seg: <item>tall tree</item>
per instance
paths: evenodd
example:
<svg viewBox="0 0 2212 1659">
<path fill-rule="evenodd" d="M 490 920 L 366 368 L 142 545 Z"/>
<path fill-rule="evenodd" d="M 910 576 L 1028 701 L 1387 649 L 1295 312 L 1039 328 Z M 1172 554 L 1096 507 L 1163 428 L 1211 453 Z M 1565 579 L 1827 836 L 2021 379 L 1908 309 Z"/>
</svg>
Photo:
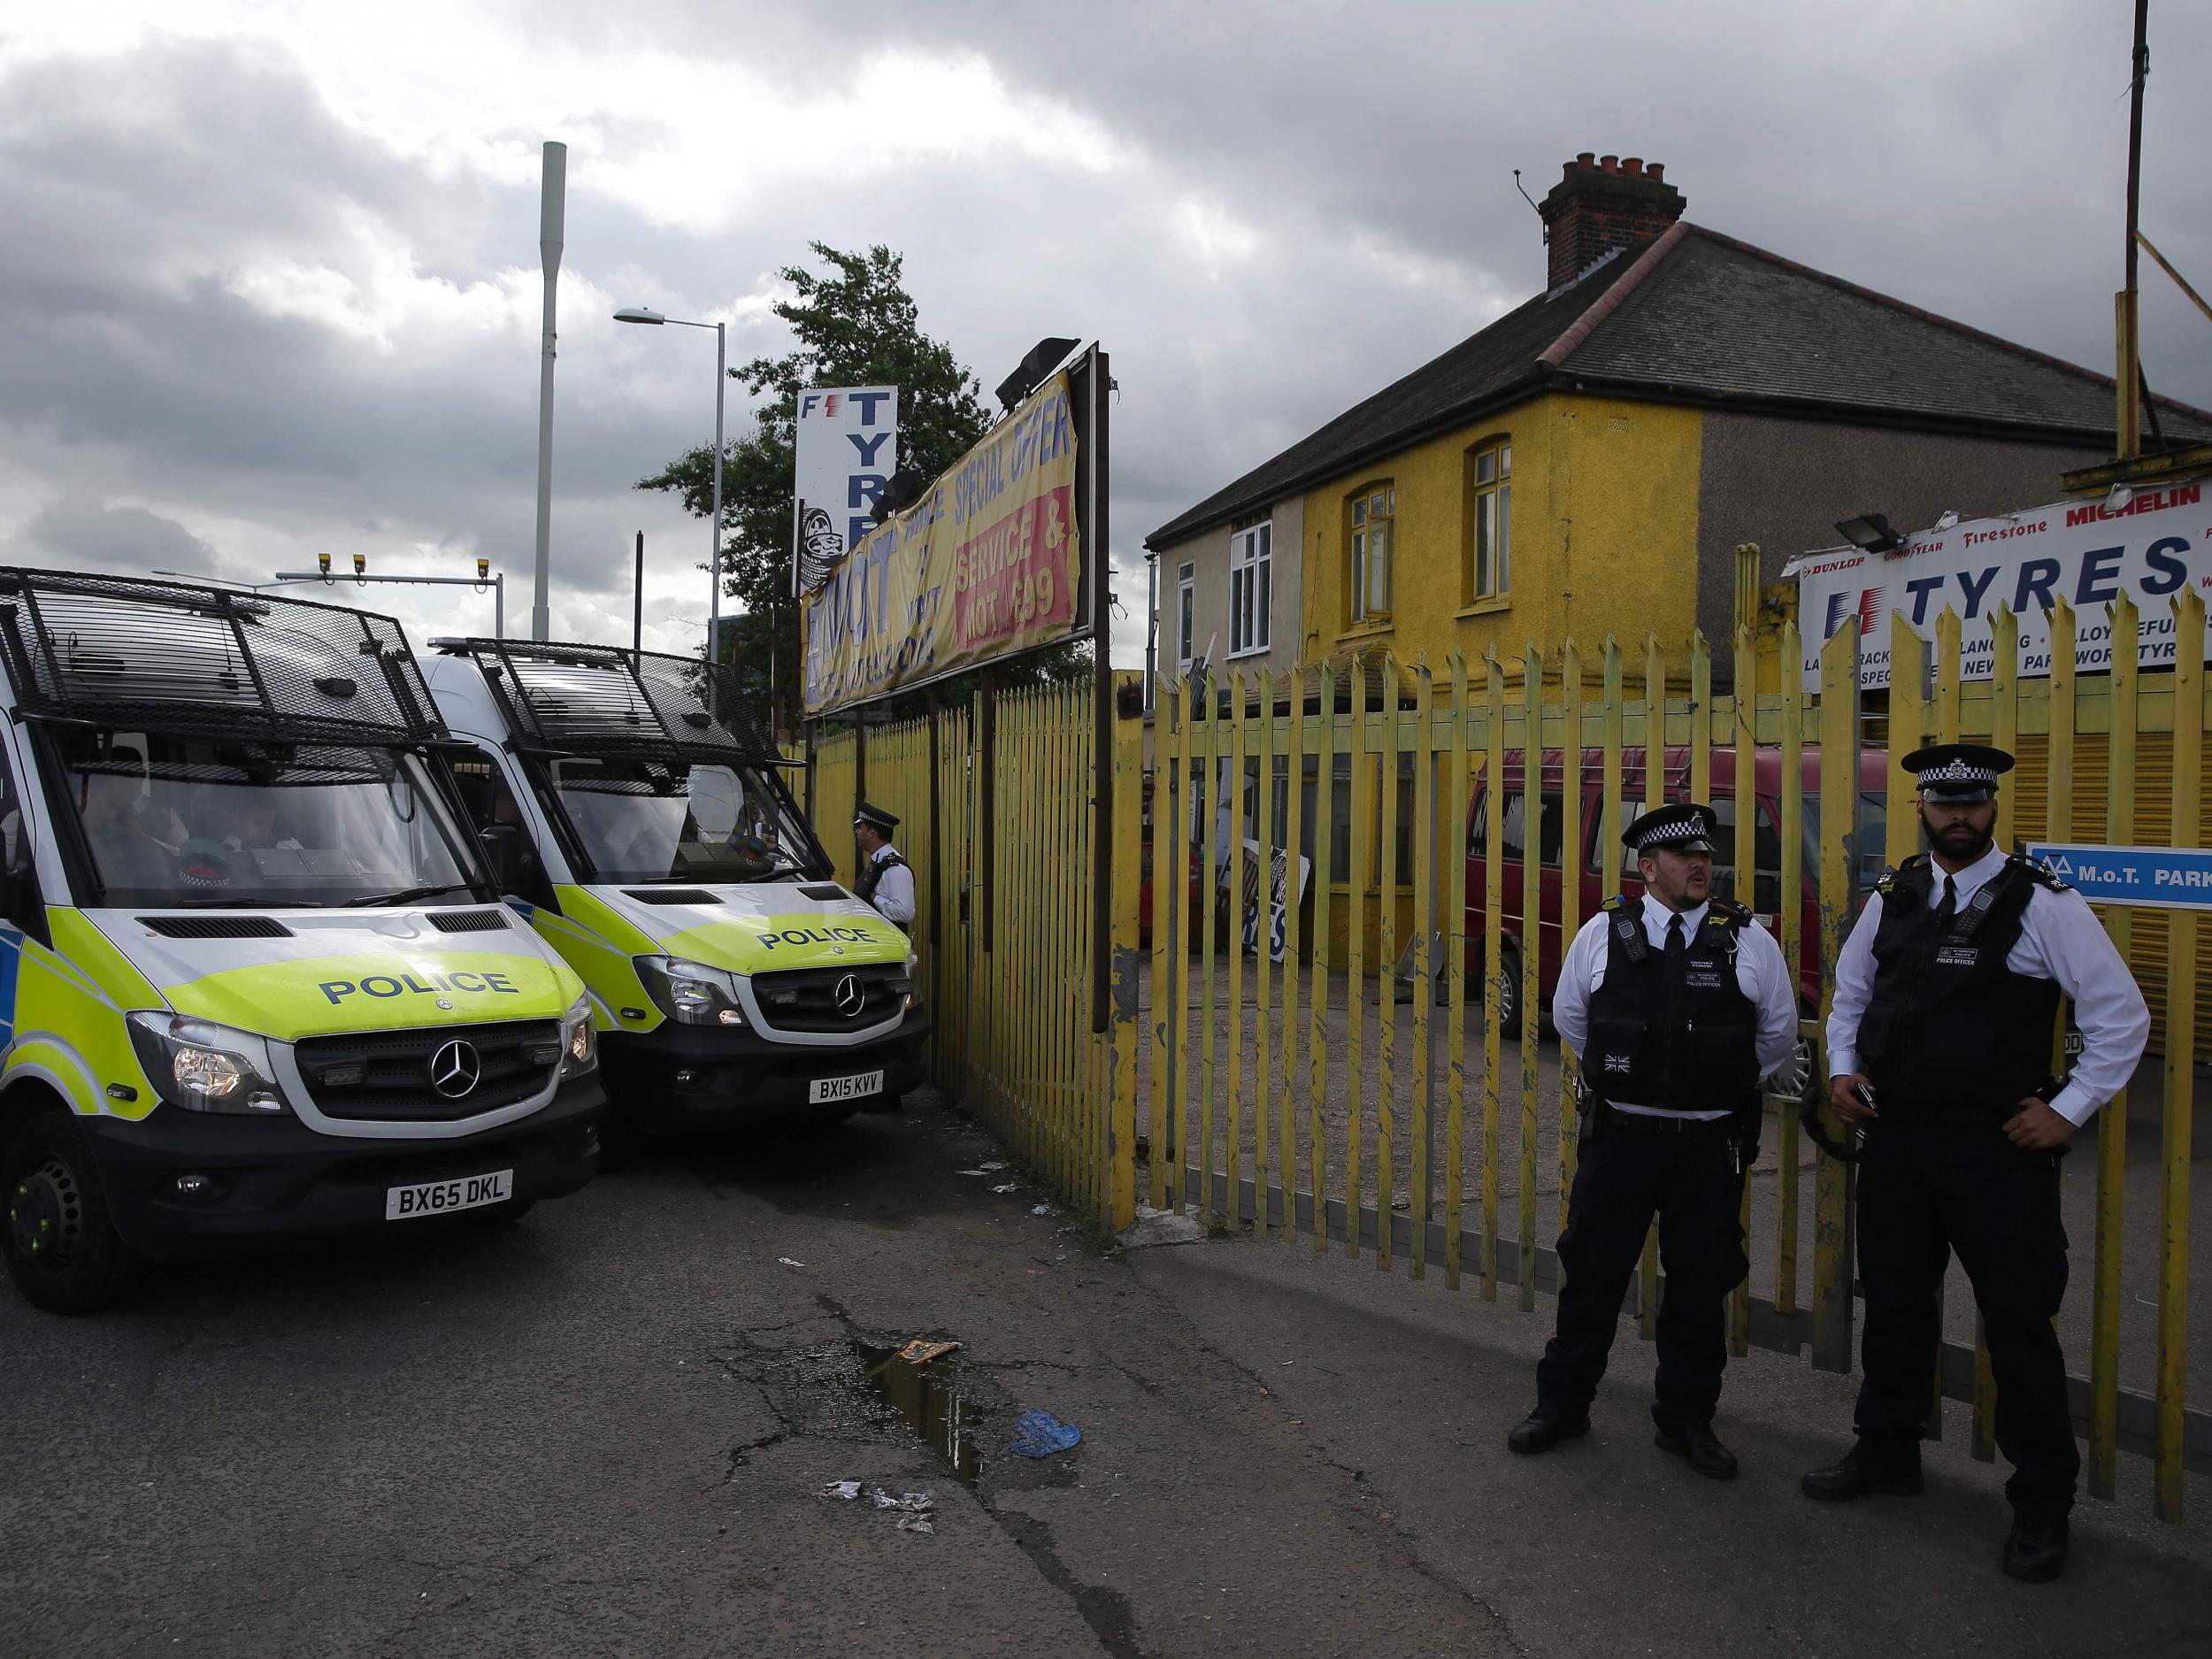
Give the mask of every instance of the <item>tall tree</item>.
<svg viewBox="0 0 2212 1659">
<path fill-rule="evenodd" d="M 793 330 L 796 349 L 780 357 L 758 357 L 727 372 L 762 401 L 752 433 L 728 444 L 724 456 L 721 553 L 723 593 L 772 626 L 736 629 L 737 664 L 749 676 L 773 673 L 795 709 L 798 664 L 789 592 L 795 455 L 795 414 L 798 394 L 809 387 L 891 384 L 899 387 L 899 461 L 931 478 L 950 467 L 992 425 L 977 381 L 947 346 L 919 331 L 917 303 L 902 285 L 902 257 L 879 243 L 859 254 L 817 242 L 809 244 L 826 272 L 788 266 L 779 273 L 793 294 L 771 308 Z M 676 491 L 695 517 L 712 511 L 712 446 L 699 446 L 636 485 L 639 489 Z M 1041 652 L 1031 672 L 1056 676 L 1074 671 L 1073 652 Z"/>
</svg>

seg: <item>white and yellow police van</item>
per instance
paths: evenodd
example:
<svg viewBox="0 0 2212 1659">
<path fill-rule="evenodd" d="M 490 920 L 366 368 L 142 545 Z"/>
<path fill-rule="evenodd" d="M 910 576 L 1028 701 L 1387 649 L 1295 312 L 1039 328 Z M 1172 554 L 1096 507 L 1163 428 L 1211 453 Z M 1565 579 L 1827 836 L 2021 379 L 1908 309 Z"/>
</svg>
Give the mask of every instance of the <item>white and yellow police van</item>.
<svg viewBox="0 0 2212 1659">
<path fill-rule="evenodd" d="M 0 650 L 8 719 L 0 722 L 0 1254 L 22 1294 L 54 1312 L 88 1310 L 126 1294 L 139 1257 L 187 1258 L 302 1235 L 407 1231 L 457 1211 L 504 1220 L 590 1179 L 603 1100 L 589 1005 L 579 978 L 502 903 L 448 765 L 451 742 L 396 622 L 346 608 L 165 582 L 0 568 Z"/>
<path fill-rule="evenodd" d="M 447 725 L 481 753 L 455 764 L 487 845 L 510 838 L 502 879 L 509 898 L 584 979 L 600 1029 L 611 1128 L 677 1133 L 709 1131 L 764 1117 L 835 1119 L 902 1094 L 919 1083 L 927 1027 L 907 935 L 833 880 L 831 864 L 780 776 L 787 763 L 741 701 L 733 672 L 692 659 L 610 647 L 480 639 L 437 641 L 423 668 Z"/>
</svg>

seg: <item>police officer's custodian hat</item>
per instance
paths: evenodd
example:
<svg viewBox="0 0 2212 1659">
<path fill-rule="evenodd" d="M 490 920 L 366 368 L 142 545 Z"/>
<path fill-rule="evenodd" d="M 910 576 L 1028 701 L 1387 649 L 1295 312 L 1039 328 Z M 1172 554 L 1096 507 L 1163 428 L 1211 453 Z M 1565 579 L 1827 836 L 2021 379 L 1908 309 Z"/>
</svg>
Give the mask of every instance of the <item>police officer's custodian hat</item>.
<svg viewBox="0 0 2212 1659">
<path fill-rule="evenodd" d="M 1907 756 L 1901 763 L 1904 769 L 1916 777 L 1919 795 L 1924 800 L 1956 803 L 1985 802 L 1995 799 L 1998 776 L 2013 769 L 2015 757 L 1997 747 L 1969 743 L 1945 743 L 1924 747 Z"/>
<path fill-rule="evenodd" d="M 871 803 L 864 803 L 856 809 L 855 824 L 866 824 L 887 836 L 896 828 L 901 820 L 897 817 Z"/>
<path fill-rule="evenodd" d="M 1712 854 L 1717 850 L 1717 817 L 1710 807 L 1694 803 L 1676 803 L 1646 811 L 1628 824 L 1622 835 L 1624 844 L 1640 854 L 1664 850 Z"/>
</svg>

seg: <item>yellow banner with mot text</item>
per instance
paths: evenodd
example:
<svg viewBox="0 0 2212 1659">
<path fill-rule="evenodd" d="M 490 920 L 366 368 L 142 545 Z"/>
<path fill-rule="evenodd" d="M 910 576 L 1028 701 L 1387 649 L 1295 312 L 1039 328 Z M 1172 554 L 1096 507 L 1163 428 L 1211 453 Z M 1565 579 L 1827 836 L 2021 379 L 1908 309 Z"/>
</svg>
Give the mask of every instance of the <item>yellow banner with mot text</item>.
<svg viewBox="0 0 2212 1659">
<path fill-rule="evenodd" d="M 1069 375 L 1054 375 L 937 480 L 922 498 L 883 524 L 849 553 L 805 604 L 804 706 L 818 715 L 1056 641 L 1073 629 L 1082 567 L 1075 514 L 1077 452 Z"/>
</svg>

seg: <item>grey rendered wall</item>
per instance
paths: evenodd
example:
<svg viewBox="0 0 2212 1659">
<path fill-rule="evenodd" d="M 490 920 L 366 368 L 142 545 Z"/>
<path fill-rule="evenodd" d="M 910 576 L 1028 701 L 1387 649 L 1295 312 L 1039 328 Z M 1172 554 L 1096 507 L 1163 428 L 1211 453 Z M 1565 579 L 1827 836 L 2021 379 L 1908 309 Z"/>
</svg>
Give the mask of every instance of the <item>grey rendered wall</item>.
<svg viewBox="0 0 2212 1659">
<path fill-rule="evenodd" d="M 1210 638 L 1217 641 L 1211 664 L 1224 673 L 1233 669 L 1251 677 L 1264 666 L 1281 675 L 1297 661 L 1302 626 L 1302 497 L 1294 496 L 1275 504 L 1271 514 L 1258 514 L 1205 533 L 1160 553 L 1159 617 L 1160 672 L 1171 676 L 1176 672 L 1175 604 L 1179 570 L 1186 562 L 1194 565 L 1194 653 L 1204 653 Z M 1272 517 L 1270 650 L 1229 658 L 1229 546 L 1233 534 Z"/>
<path fill-rule="evenodd" d="M 1735 546 L 1753 541 L 1762 547 L 1761 580 L 1777 581 L 1787 560 L 1809 549 L 1839 545 L 1836 521 L 1868 511 L 1884 511 L 1900 531 L 1925 528 L 1947 509 L 1971 518 L 2061 499 L 2061 472 L 2108 458 L 2102 448 L 1952 435 L 1709 411 L 1703 417 L 1698 534 L 1698 625 L 1713 645 L 1717 678 L 1732 662 Z"/>
</svg>

